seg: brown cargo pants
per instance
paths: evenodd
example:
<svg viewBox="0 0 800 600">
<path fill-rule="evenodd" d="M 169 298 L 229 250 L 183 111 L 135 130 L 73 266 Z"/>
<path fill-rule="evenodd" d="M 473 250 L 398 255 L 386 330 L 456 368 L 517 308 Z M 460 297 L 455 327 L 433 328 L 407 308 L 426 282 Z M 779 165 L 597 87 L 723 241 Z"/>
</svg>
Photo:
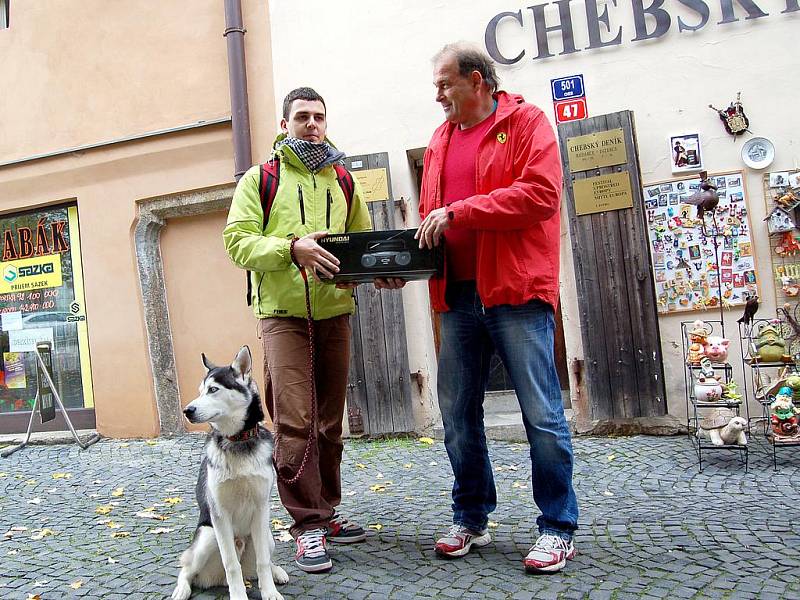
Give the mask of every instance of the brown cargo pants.
<svg viewBox="0 0 800 600">
<path fill-rule="evenodd" d="M 286 484 L 279 477 L 277 485 L 281 501 L 294 521 L 289 531 L 295 539 L 302 532 L 327 525 L 341 499 L 340 464 L 343 450 L 342 425 L 348 375 L 351 328 L 349 314 L 315 322 L 315 374 L 317 405 L 316 442 L 312 444 L 302 475 L 294 484 Z M 267 408 L 275 426 L 275 453 L 278 473 L 287 479 L 293 478 L 302 463 L 308 439 L 311 416 L 311 379 L 307 320 L 298 318 L 266 318 L 259 321 L 265 360 L 264 370 Z"/>
</svg>

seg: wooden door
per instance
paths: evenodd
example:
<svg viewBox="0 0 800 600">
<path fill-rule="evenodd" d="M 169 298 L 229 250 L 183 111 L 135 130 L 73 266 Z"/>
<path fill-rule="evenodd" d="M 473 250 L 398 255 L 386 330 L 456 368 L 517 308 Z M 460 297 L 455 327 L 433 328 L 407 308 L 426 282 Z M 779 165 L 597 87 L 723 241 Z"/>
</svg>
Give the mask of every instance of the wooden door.
<svg viewBox="0 0 800 600">
<path fill-rule="evenodd" d="M 585 359 L 585 377 L 591 420 L 604 420 L 662 416 L 667 412 L 663 367 L 655 292 L 649 251 L 633 115 L 630 110 L 559 125 L 559 136 L 565 179 L 565 197 L 571 237 Z M 581 215 L 576 214 L 573 184 L 581 179 L 625 171 L 629 172 L 633 201 L 632 208 Z M 571 173 L 569 167 L 567 144 L 569 138 L 622 128 L 628 163 Z"/>
<path fill-rule="evenodd" d="M 362 284 L 356 290 L 357 311 L 351 319 L 352 329 L 351 356 L 347 399 L 350 434 L 376 435 L 414 431 L 414 423 L 411 400 L 410 374 L 407 350 L 402 294 L 401 290 L 376 290 L 372 284 Z M 392 199 L 387 152 L 350 157 L 345 161 L 348 169 L 354 172 L 371 169 L 384 169 L 389 199 L 367 202 L 374 230 L 395 229 L 395 207 Z"/>
</svg>

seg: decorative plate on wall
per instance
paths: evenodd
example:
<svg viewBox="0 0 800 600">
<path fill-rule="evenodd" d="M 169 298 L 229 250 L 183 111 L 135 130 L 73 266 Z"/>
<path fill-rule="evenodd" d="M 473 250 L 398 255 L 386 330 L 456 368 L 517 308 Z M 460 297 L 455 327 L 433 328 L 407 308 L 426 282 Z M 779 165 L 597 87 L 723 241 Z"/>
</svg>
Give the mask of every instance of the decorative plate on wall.
<svg viewBox="0 0 800 600">
<path fill-rule="evenodd" d="M 773 162 L 775 151 L 774 146 L 771 141 L 766 138 L 760 137 L 754 137 L 745 142 L 741 151 L 742 160 L 750 169 L 760 170 L 766 168 Z"/>
</svg>

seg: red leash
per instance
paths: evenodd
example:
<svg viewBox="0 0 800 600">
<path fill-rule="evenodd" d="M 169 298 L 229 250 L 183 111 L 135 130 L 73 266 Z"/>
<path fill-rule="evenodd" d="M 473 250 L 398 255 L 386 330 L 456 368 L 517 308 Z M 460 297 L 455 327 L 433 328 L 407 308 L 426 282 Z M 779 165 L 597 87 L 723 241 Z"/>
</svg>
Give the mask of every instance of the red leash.
<svg viewBox="0 0 800 600">
<path fill-rule="evenodd" d="M 307 325 L 309 340 L 309 371 L 311 375 L 311 405 L 309 431 L 302 461 L 297 472 L 292 478 L 288 479 L 281 475 L 278 465 L 277 453 L 278 449 L 277 439 L 279 434 L 277 424 L 275 428 L 275 434 L 276 440 L 274 461 L 278 478 L 286 484 L 293 485 L 299 480 L 309 459 L 313 443 L 316 439 L 317 403 L 314 366 L 315 362 L 314 326 L 311 314 L 310 291 L 306 270 L 296 259 L 294 251 L 295 244 L 299 238 L 295 237 L 290 242 L 290 254 L 292 262 L 297 266 L 304 281 Z"/>
</svg>

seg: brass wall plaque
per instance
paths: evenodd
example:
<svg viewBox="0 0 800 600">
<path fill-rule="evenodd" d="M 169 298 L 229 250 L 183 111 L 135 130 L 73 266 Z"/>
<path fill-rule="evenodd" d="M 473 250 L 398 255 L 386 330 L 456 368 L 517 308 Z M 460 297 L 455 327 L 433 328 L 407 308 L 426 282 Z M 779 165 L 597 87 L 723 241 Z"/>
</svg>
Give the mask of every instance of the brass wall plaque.
<svg viewBox="0 0 800 600">
<path fill-rule="evenodd" d="M 623 164 L 627 162 L 627 153 L 623 129 L 619 128 L 575 137 L 567 138 L 567 148 L 570 172 L 578 172 L 598 168 Z"/>
<path fill-rule="evenodd" d="M 612 210 L 630 208 L 634 205 L 629 173 L 625 171 L 620 173 L 613 173 L 577 180 L 573 184 L 574 201 L 577 215 L 583 215 Z"/>
</svg>

